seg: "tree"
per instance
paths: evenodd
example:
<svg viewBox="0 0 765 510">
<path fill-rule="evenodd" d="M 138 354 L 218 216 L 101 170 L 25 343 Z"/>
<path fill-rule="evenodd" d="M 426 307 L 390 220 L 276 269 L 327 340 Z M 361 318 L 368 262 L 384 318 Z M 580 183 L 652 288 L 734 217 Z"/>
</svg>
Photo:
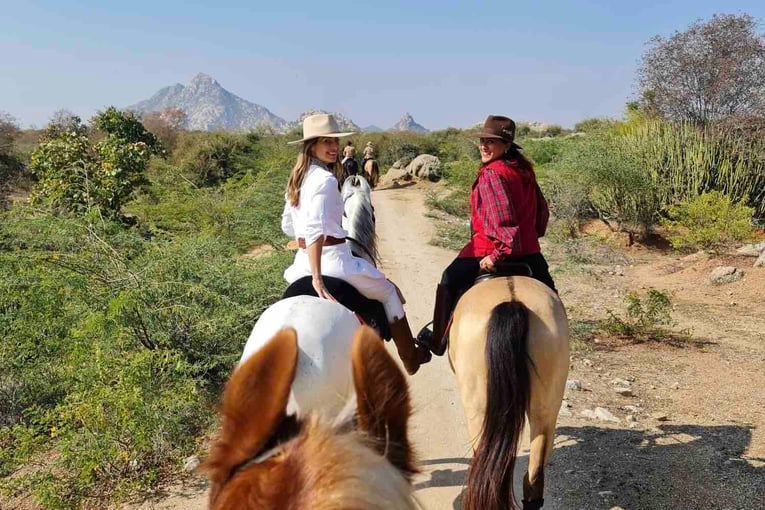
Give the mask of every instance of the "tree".
<svg viewBox="0 0 765 510">
<path fill-rule="evenodd" d="M 174 150 L 179 132 L 185 129 L 188 121 L 186 113 L 181 108 L 168 108 L 164 110 L 156 112 L 149 112 L 143 115 L 142 120 L 143 125 L 160 140 L 163 146 L 170 152 Z"/>
<path fill-rule="evenodd" d="M 704 123 L 733 114 L 765 114 L 765 37 L 756 33 L 757 23 L 750 15 L 737 15 L 714 15 L 710 21 L 698 21 L 683 32 L 677 32 L 667 39 L 657 36 L 651 39 L 638 72 L 642 109 L 671 120 L 686 120 L 697 123 Z"/>
<path fill-rule="evenodd" d="M 112 107 L 97 114 L 91 121 L 92 127 L 104 134 L 95 145 L 90 138 L 88 129 L 77 116 L 68 116 L 63 123 L 56 119 L 47 127 L 38 147 L 31 156 L 30 170 L 36 181 L 30 197 L 32 203 L 45 203 L 57 208 L 76 213 L 85 213 L 95 208 L 109 217 L 117 217 L 123 204 L 138 187 L 146 183 L 145 171 L 152 153 L 156 153 L 162 149 L 155 136 L 147 132 L 133 114 L 120 111 Z"/>
<path fill-rule="evenodd" d="M 95 130 L 99 130 L 128 143 L 143 143 L 155 154 L 162 155 L 164 150 L 156 136 L 146 129 L 133 112 L 121 111 L 111 106 L 102 112 L 100 112 L 91 119 L 91 124 Z"/>
<path fill-rule="evenodd" d="M 16 140 L 20 133 L 15 119 L 7 113 L 0 112 L 0 209 L 4 208 L 8 205 L 7 196 L 13 180 L 22 170 L 23 166 L 20 160 L 14 152 L 14 145 Z"/>
<path fill-rule="evenodd" d="M 19 131 L 16 120 L 10 115 L 4 112 L 0 112 L 0 157 L 9 155 L 12 151 L 14 143 L 19 134 Z"/>
</svg>

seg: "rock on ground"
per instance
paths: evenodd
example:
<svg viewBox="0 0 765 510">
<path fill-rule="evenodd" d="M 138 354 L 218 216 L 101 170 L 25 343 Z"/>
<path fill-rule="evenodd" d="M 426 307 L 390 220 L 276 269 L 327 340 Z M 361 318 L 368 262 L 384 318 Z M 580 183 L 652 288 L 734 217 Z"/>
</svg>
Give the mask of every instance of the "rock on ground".
<svg viewBox="0 0 765 510">
<path fill-rule="evenodd" d="M 420 154 L 407 166 L 407 172 L 415 177 L 422 179 L 427 179 L 431 181 L 438 181 L 441 177 L 441 163 L 438 157 L 427 154 Z"/>
<path fill-rule="evenodd" d="M 753 257 L 760 257 L 762 253 L 765 253 L 765 242 L 761 242 L 761 243 L 745 245 L 737 249 L 736 252 L 737 255 Z"/>
<path fill-rule="evenodd" d="M 712 271 L 710 275 L 710 282 L 714 284 L 720 284 L 731 283 L 740 279 L 744 276 L 744 273 L 733 266 L 719 266 Z"/>
</svg>

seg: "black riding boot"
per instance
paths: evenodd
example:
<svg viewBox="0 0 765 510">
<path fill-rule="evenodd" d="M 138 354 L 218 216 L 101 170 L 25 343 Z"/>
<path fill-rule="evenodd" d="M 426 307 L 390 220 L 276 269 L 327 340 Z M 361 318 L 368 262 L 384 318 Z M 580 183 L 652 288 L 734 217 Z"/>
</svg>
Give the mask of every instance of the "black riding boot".
<svg viewBox="0 0 765 510">
<path fill-rule="evenodd" d="M 451 315 L 453 303 L 453 296 L 451 291 L 447 285 L 439 284 L 437 288 L 434 311 L 433 327 L 432 331 L 424 327 L 419 333 L 417 337 L 417 342 L 429 348 L 436 355 L 441 356 L 444 354 L 447 346 L 445 335 L 446 329 Z"/>
</svg>

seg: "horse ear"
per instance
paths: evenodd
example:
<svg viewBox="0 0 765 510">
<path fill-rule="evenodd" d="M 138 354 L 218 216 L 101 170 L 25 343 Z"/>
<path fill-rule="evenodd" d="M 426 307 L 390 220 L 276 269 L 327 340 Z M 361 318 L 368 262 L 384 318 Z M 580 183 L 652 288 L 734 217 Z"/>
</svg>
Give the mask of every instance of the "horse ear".
<svg viewBox="0 0 765 510">
<path fill-rule="evenodd" d="M 284 418 L 290 391 L 295 375 L 298 351 L 296 330 L 290 328 L 281 330 L 258 351 L 251 356 L 236 369 L 226 386 L 223 397 L 221 433 L 204 465 L 213 484 L 220 484 L 229 479 L 232 469 L 255 455 L 269 439 Z"/>
<path fill-rule="evenodd" d="M 362 326 L 356 332 L 352 348 L 352 362 L 354 382 L 357 398 L 358 426 L 367 432 L 375 441 L 375 446 L 379 453 L 387 458 L 390 463 L 408 476 L 418 471 L 414 466 L 413 455 L 408 438 L 408 421 L 411 411 L 409 392 L 405 376 L 385 349 L 382 340 L 376 332 L 367 326 Z"/>
</svg>

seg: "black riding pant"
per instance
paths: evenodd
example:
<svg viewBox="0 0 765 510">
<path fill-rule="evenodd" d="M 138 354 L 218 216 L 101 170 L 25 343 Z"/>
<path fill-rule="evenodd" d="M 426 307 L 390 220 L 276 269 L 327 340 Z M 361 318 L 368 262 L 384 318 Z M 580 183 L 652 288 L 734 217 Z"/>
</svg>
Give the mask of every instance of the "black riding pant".
<svg viewBox="0 0 765 510">
<path fill-rule="evenodd" d="M 450 290 L 453 296 L 458 296 L 473 284 L 473 282 L 480 272 L 480 263 L 481 257 L 466 257 L 462 258 L 456 258 L 446 269 L 442 274 L 441 285 L 447 286 Z M 545 259 L 541 253 L 536 254 L 510 257 L 502 260 L 507 262 L 528 264 L 532 272 L 532 277 L 547 285 L 550 288 L 557 293 L 554 282 L 549 272 L 549 268 Z"/>
</svg>

